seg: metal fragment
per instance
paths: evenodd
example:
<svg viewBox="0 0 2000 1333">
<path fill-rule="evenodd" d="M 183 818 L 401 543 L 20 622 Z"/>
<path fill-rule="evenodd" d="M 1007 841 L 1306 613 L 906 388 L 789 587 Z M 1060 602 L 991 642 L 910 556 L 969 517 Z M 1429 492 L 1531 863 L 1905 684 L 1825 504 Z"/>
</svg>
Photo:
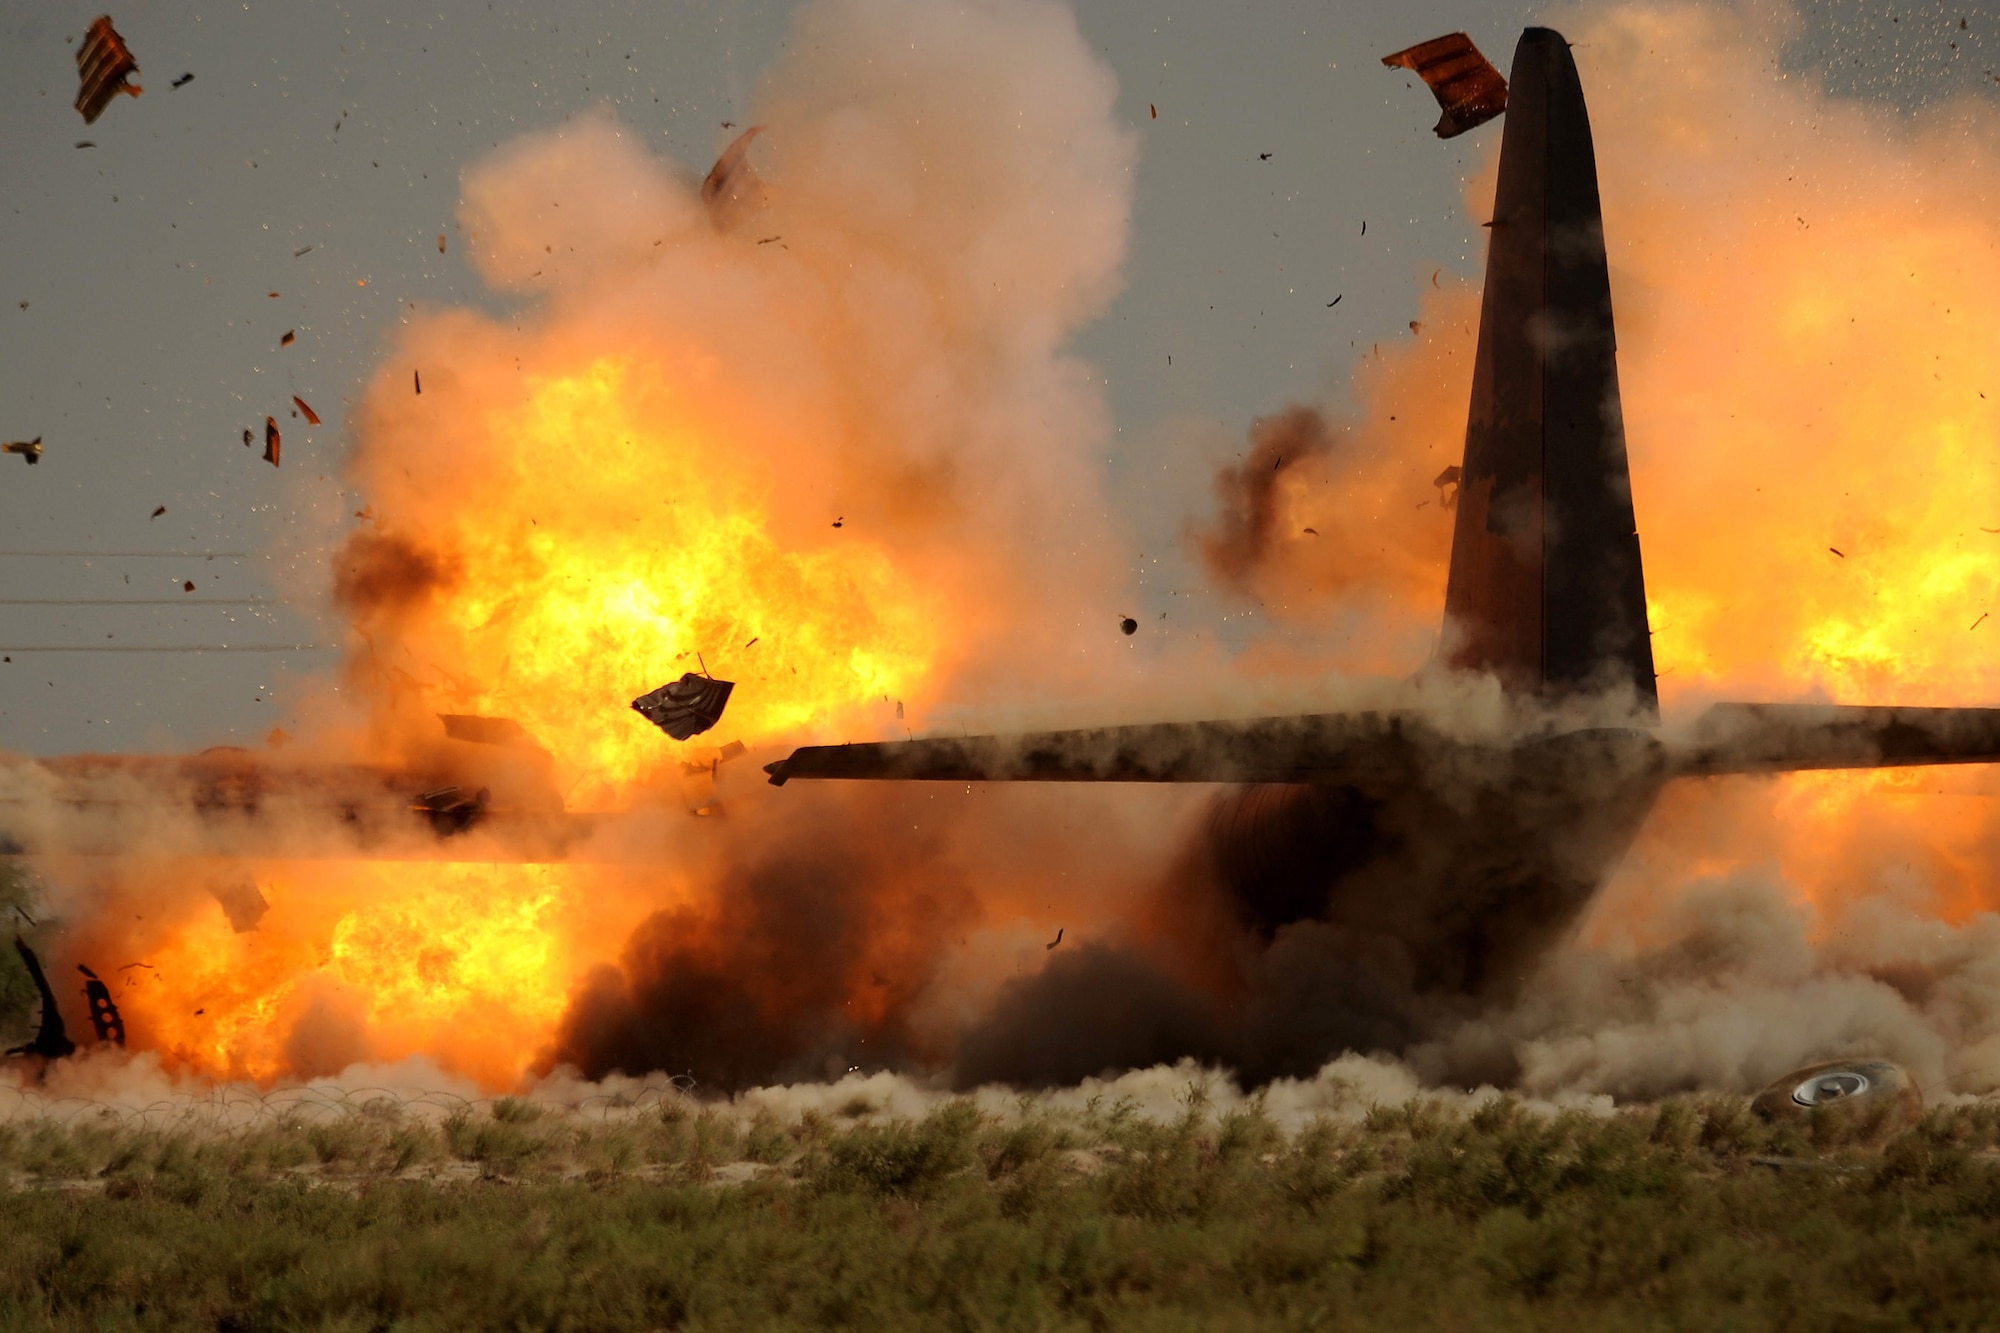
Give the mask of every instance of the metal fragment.
<svg viewBox="0 0 2000 1333">
<path fill-rule="evenodd" d="M 1381 58 L 1385 66 L 1407 68 L 1418 74 L 1430 88 L 1443 111 L 1434 131 L 1439 138 L 1453 138 L 1502 114 L 1507 109 L 1508 89 L 1506 80 L 1480 52 L 1465 33 L 1456 31 Z"/>
<path fill-rule="evenodd" d="M 98 1040 L 102 1042 L 110 1042 L 122 1048 L 126 1043 L 126 1033 L 121 1014 L 105 983 L 88 967 L 78 963 L 78 970 L 87 978 L 84 989 L 90 1012 L 90 1018 Z"/>
<path fill-rule="evenodd" d="M 17 933 L 14 944 L 41 998 L 41 1013 L 35 1037 L 29 1044 L 7 1050 L 6 1055 L 33 1055 L 49 1060 L 61 1059 L 74 1053 L 76 1046 L 68 1037 L 51 987 L 34 952 Z"/>
<path fill-rule="evenodd" d="M 139 69 L 135 60 L 107 16 L 101 16 L 92 22 L 76 57 L 81 83 L 74 106 L 87 123 L 94 123 L 115 96 L 120 92 L 137 97 L 142 91 L 141 87 L 126 81 Z"/>
<path fill-rule="evenodd" d="M 677 680 L 633 700 L 630 706 L 676 740 L 686 740 L 713 727 L 720 720 L 734 686 L 733 682 L 720 680 L 690 671 Z"/>
</svg>

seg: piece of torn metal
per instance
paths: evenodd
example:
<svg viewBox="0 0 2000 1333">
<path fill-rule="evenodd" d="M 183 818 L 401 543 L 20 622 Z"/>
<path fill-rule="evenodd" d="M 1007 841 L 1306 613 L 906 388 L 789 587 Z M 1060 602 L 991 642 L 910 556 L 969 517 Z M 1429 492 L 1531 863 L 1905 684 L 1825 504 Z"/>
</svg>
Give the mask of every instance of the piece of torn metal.
<svg viewBox="0 0 2000 1333">
<path fill-rule="evenodd" d="M 208 885 L 208 890 L 221 907 L 233 931 L 239 934 L 254 932 L 269 909 L 269 903 L 252 878 L 246 875 L 236 878 L 226 878 L 213 881 Z"/>
<path fill-rule="evenodd" d="M 122 1048 L 126 1043 L 126 1034 L 122 1016 L 105 983 L 87 966 L 78 963 L 78 969 L 86 978 L 84 990 L 89 1006 L 89 1015 L 98 1040 L 102 1042 L 110 1042 Z"/>
<path fill-rule="evenodd" d="M 677 680 L 633 700 L 630 706 L 675 739 L 684 741 L 711 728 L 719 722 L 735 684 L 690 671 Z"/>
<path fill-rule="evenodd" d="M 187 72 L 172 81 L 171 86 L 174 89 L 178 89 L 193 81 L 196 77 L 193 72 Z"/>
<path fill-rule="evenodd" d="M 16 441 L 0 445 L 0 452 L 24 456 L 27 465 L 37 465 L 43 452 L 41 437 L 37 436 L 31 441 Z"/>
<path fill-rule="evenodd" d="M 75 1053 L 75 1044 L 68 1037 L 50 985 L 33 950 L 16 934 L 14 945 L 40 995 L 41 1013 L 35 1037 L 29 1044 L 7 1050 L 6 1055 L 33 1055 L 49 1060 L 61 1059 Z"/>
<path fill-rule="evenodd" d="M 1441 139 L 1452 138 L 1501 115 L 1507 108 L 1507 85 L 1504 76 L 1480 53 L 1465 32 L 1453 32 L 1381 58 L 1385 66 L 1409 68 L 1421 77 L 1434 94 L 1443 112 L 1433 132 Z"/>
<path fill-rule="evenodd" d="M 1055 948 L 1059 946 L 1063 938 L 1065 928 L 1059 928 L 1057 936 L 1045 946 L 1045 950 L 1051 951 Z"/>
<path fill-rule="evenodd" d="M 265 446 L 263 458 L 275 467 L 280 465 L 281 445 L 281 434 L 274 417 L 267 415 L 264 434 Z"/>
<path fill-rule="evenodd" d="M 473 715 L 438 714 L 447 736 L 451 739 L 472 743 L 508 747 L 540 748 L 527 731 L 516 721 L 510 718 Z"/>
<path fill-rule="evenodd" d="M 90 26 L 76 56 L 81 85 L 74 105 L 87 123 L 94 123 L 118 92 L 137 97 L 143 88 L 126 80 L 139 70 L 135 60 L 107 16 L 99 16 Z"/>
<path fill-rule="evenodd" d="M 765 200 L 765 190 L 761 179 L 746 158 L 752 140 L 763 130 L 763 126 L 752 126 L 736 137 L 717 158 L 701 187 L 701 197 L 717 226 L 725 225 L 741 213 L 756 210 Z"/>
<path fill-rule="evenodd" d="M 491 792 L 484 787 L 469 796 L 459 786 L 447 786 L 422 793 L 411 803 L 410 810 L 425 817 L 439 838 L 447 838 L 470 828 L 484 816 L 491 799 Z"/>
<path fill-rule="evenodd" d="M 321 419 L 318 415 L 301 397 L 294 395 L 292 400 L 308 423 L 316 426 L 321 424 Z"/>
</svg>

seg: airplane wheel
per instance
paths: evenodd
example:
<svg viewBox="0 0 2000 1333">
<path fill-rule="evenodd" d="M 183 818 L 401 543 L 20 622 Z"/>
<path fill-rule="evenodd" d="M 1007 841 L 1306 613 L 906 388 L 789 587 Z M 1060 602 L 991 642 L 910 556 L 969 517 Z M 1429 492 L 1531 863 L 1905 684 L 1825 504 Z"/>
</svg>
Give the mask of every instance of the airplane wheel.
<svg viewBox="0 0 2000 1333">
<path fill-rule="evenodd" d="M 1770 1123 L 1811 1124 L 1817 1115 L 1823 1124 L 1830 1116 L 1838 1126 L 1871 1135 L 1891 1133 L 1911 1126 L 1922 1116 L 1922 1096 L 1907 1071 L 1886 1061 L 1853 1060 L 1824 1063 L 1796 1070 L 1771 1083 L 1752 1103 L 1753 1112 Z"/>
</svg>

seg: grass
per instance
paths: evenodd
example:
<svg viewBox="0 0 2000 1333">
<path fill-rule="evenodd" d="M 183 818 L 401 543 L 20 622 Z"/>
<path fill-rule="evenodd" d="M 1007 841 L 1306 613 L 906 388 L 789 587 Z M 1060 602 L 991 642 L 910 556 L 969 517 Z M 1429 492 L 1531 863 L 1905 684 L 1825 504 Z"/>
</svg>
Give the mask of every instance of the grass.
<svg viewBox="0 0 2000 1333">
<path fill-rule="evenodd" d="M 1172 1119 L 1147 1119 L 1129 1100 L 1062 1114 L 1027 1101 L 1006 1117 L 948 1101 L 917 1120 L 807 1112 L 792 1120 L 682 1101 L 602 1121 L 513 1099 L 428 1120 L 388 1100 L 317 1120 L 278 1118 L 233 1131 L 144 1129 L 101 1114 L 0 1126 L 0 1327 L 129 1328 L 1077 1328 L 1981 1327 L 2000 1317 L 2000 1105 L 1945 1107 L 1880 1148 L 1838 1142 L 1837 1125 L 1775 1131 L 1752 1119 L 1739 1099 L 1688 1099 L 1610 1116 L 1535 1113 L 1503 1099 L 1464 1113 L 1427 1100 L 1371 1110 L 1361 1121 L 1316 1120 L 1288 1133 L 1256 1102 L 1214 1115 L 1196 1086 Z"/>
</svg>

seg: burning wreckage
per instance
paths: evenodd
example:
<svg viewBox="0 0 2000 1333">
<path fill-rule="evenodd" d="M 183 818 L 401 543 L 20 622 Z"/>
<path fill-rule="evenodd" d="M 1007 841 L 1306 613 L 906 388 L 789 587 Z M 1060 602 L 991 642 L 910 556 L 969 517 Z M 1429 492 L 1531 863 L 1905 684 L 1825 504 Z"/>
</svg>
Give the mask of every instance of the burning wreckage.
<svg viewBox="0 0 2000 1333">
<path fill-rule="evenodd" d="M 16 934 L 14 947 L 38 994 L 41 1008 L 33 1039 L 28 1043 L 1 1053 L 8 1057 L 31 1057 L 46 1062 L 62 1059 L 74 1054 L 77 1048 L 75 1042 L 69 1037 L 52 988 L 36 953 Z M 86 979 L 83 989 L 97 1042 L 125 1047 L 126 1039 L 123 1018 L 105 983 L 87 966 L 78 963 L 78 970 Z"/>
<path fill-rule="evenodd" d="M 1580 81 L 1567 42 L 1552 29 L 1530 28 L 1518 42 L 1509 84 L 1494 89 L 1469 42 L 1449 37 L 1388 58 L 1425 76 L 1444 106 L 1443 137 L 1506 111 L 1464 457 L 1437 482 L 1452 489 L 1454 524 L 1439 668 L 1496 676 L 1520 721 L 1509 731 L 1468 741 L 1417 710 L 1122 726 L 1032 734 L 805 747 L 766 767 L 771 779 L 1224 783 L 1188 853 L 1193 875 L 1266 939 L 1288 923 L 1315 919 L 1412 962 L 1416 992 L 1441 999 L 1503 1000 L 1518 992 L 1541 956 L 1572 929 L 1668 782 L 1721 775 L 2000 761 L 2000 709 L 1716 703 L 1684 738 L 1663 736 L 1618 390 L 1614 326 L 1593 144 Z M 1901 1083 L 1849 1069 L 1838 1078 L 1803 1070 L 1785 1096 L 1802 1108 Z"/>
<path fill-rule="evenodd" d="M 331 763 L 222 745 L 191 756 L 79 755 L 0 764 L 0 855 L 46 852 L 116 855 L 142 843 L 166 855 L 423 858 L 436 854 L 436 843 L 480 829 L 492 839 L 486 852 L 524 861 L 553 861 L 569 856 L 602 821 L 565 810 L 550 754 L 511 718 L 440 713 L 443 736 L 420 750 L 407 767 Z M 691 672 L 633 701 L 631 707 L 675 740 L 686 741 L 718 725 L 734 683 Z M 721 765 L 746 752 L 740 740 L 682 752 L 682 799 L 696 816 L 721 813 L 714 786 Z M 195 815 L 163 839 L 147 812 L 164 804 Z"/>
<path fill-rule="evenodd" d="M 1441 138 L 1506 114 L 1464 456 L 1436 480 L 1454 518 L 1439 668 L 1496 677 L 1520 720 L 1510 731 L 1466 740 L 1418 709 L 1111 727 L 1032 734 L 805 747 L 766 767 L 774 786 L 796 779 L 1209 783 L 1223 787 L 1194 837 L 1194 870 L 1263 936 L 1305 919 L 1404 947 L 1418 991 L 1442 997 L 1505 998 L 1518 990 L 1539 958 L 1573 926 L 1669 781 L 1720 775 L 2000 761 L 2000 709 L 1725 703 L 1712 706 L 1685 737 L 1663 736 L 1618 392 L 1614 326 L 1591 132 L 1578 74 L 1563 37 L 1540 27 L 1524 32 L 1507 81 L 1458 33 L 1384 59 L 1423 77 L 1442 106 Z M 177 757 L 79 756 L 0 766 L 0 851 L 122 852 L 144 840 L 161 854 L 397 857 L 480 828 L 504 836 L 481 853 L 536 861 L 569 855 L 592 825 L 564 809 L 547 752 L 507 719 L 443 714 L 444 734 L 403 769 L 306 763 L 228 746 Z M 1906 1116 L 1915 1094 L 1892 1067 L 1856 1064 L 1807 1068 L 1758 1102 L 1767 1116 L 1847 1102 Z M 714 728 L 734 686 L 700 672 L 638 697 L 631 706 L 677 741 Z M 754 128 L 728 147 L 703 188 L 718 214 L 759 188 L 745 158 Z M 72 1050 L 39 963 L 20 945 L 43 998 L 44 1023 L 25 1053 L 55 1058 Z M 689 751 L 683 774 L 710 782 L 693 809 L 713 813 L 712 778 L 742 745 Z M 143 812 L 164 798 L 198 813 L 167 847 Z M 89 994 L 101 1038 L 123 1033 L 107 991 Z"/>
<path fill-rule="evenodd" d="M 76 56 L 80 85 L 74 107 L 88 124 L 94 123 L 117 94 L 122 93 L 136 97 L 144 90 L 139 86 L 128 82 L 130 76 L 138 71 L 138 65 L 108 16 L 101 16 L 91 23 Z"/>
</svg>

